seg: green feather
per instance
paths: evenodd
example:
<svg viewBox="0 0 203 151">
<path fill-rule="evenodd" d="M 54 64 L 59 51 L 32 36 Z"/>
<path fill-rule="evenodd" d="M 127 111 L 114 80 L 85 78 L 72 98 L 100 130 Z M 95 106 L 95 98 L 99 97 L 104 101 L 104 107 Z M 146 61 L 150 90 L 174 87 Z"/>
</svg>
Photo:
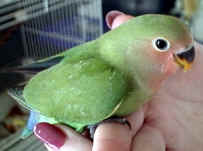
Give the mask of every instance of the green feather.
<svg viewBox="0 0 203 151">
<path fill-rule="evenodd" d="M 65 60 L 49 69 L 41 72 L 36 76 L 30 80 L 28 84 L 24 90 L 24 97 L 27 103 L 31 106 L 36 109 L 41 113 L 49 117 L 53 117 L 56 121 L 70 125 L 78 129 L 78 126 L 83 127 L 89 124 L 94 124 L 105 119 L 109 117 L 117 106 L 121 102 L 122 98 L 125 94 L 126 90 L 126 84 L 125 77 L 118 71 L 114 68 L 110 66 L 100 59 L 90 58 L 88 59 L 80 60 L 79 62 L 75 62 L 67 63 Z"/>
</svg>

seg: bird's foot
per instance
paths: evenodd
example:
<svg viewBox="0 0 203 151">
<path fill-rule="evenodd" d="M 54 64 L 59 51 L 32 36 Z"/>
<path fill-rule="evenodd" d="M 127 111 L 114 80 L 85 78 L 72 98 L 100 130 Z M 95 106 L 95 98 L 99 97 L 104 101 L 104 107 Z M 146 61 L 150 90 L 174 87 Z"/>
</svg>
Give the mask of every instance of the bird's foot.
<svg viewBox="0 0 203 151">
<path fill-rule="evenodd" d="M 89 129 L 90 137 L 92 140 L 94 138 L 94 134 L 96 130 L 96 129 L 100 124 L 107 123 L 116 123 L 124 125 L 126 125 L 130 128 L 128 129 L 131 129 L 131 125 L 126 118 L 120 117 L 111 117 L 107 119 L 94 125 L 89 125 L 87 128 Z"/>
</svg>

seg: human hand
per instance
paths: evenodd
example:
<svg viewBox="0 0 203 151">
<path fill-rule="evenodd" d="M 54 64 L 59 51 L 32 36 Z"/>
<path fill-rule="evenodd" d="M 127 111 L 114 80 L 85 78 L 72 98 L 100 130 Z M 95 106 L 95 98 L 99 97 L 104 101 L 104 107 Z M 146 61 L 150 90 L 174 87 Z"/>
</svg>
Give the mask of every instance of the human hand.
<svg viewBox="0 0 203 151">
<path fill-rule="evenodd" d="M 73 150 L 82 151 L 109 151 L 107 150 L 116 151 L 161 151 L 189 151 L 193 150 L 200 151 L 203 147 L 203 127 L 202 129 L 203 121 L 203 101 L 202 97 L 203 83 L 203 72 L 202 68 L 203 62 L 203 46 L 195 42 L 196 52 L 196 58 L 191 70 L 186 73 L 182 72 L 174 75 L 164 82 L 159 92 L 155 95 L 151 101 L 145 105 L 138 111 L 127 117 L 132 127 L 131 131 L 127 126 L 114 123 L 109 123 L 101 124 L 96 130 L 93 143 L 87 138 L 80 135 L 71 129 L 60 125 L 56 125 L 64 132 L 55 131 L 59 128 L 54 128 L 50 125 L 42 123 L 37 125 L 35 129 L 35 134 L 42 139 L 49 145 L 46 145 L 49 151 L 53 151 L 57 150 L 64 151 L 75 151 Z M 117 12 L 112 14 L 107 19 L 108 26 L 112 29 L 115 28 L 133 17 Z M 41 133 L 47 133 L 43 135 L 43 137 Z"/>
</svg>

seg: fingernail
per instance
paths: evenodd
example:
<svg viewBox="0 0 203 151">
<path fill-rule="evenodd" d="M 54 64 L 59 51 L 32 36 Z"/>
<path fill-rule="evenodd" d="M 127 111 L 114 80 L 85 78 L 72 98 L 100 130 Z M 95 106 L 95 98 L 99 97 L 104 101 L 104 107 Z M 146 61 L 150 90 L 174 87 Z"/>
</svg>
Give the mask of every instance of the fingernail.
<svg viewBox="0 0 203 151">
<path fill-rule="evenodd" d="M 34 133 L 43 143 L 47 144 L 51 147 L 58 149 L 62 147 L 64 145 L 65 141 L 67 138 L 66 134 L 59 128 L 55 126 L 48 123 L 43 122 L 38 124 L 37 124 L 34 129 Z"/>
</svg>

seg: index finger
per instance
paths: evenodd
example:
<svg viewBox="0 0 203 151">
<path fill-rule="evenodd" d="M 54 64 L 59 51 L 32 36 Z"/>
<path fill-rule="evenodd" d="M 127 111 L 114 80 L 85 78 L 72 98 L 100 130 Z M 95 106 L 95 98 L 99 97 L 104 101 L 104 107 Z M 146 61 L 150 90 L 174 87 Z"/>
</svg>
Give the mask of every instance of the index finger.
<svg viewBox="0 0 203 151">
<path fill-rule="evenodd" d="M 127 125 L 123 125 L 115 123 L 104 123 L 97 128 L 95 132 L 93 146 L 93 151 L 129 151 L 130 149 L 131 141 L 132 137 L 132 133 L 131 133 L 129 128 Z"/>
<path fill-rule="evenodd" d="M 129 126 L 123 124 L 113 123 L 106 123 L 99 125 L 99 126 L 96 130 L 94 136 L 93 147 L 93 151 L 130 151 L 132 138 L 137 132 L 141 127 L 143 125 L 144 117 L 144 108 L 141 108 L 140 110 L 134 113 L 128 117 L 126 118 L 130 124 L 132 128 L 130 130 Z"/>
</svg>

